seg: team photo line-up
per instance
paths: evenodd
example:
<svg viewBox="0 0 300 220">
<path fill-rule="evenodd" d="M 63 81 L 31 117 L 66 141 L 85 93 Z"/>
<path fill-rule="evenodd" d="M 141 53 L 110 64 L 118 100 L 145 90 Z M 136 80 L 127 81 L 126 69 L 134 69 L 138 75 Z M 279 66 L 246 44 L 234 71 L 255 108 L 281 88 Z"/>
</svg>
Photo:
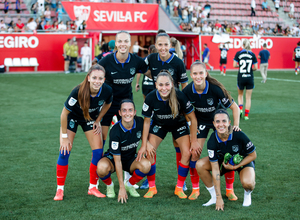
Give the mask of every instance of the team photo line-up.
<svg viewBox="0 0 300 220">
<path fill-rule="evenodd" d="M 72 90 L 65 102 L 61 115 L 60 140 L 59 155 L 56 168 L 57 180 L 57 188 L 54 200 L 64 200 L 64 186 L 68 171 L 68 163 L 78 125 L 82 128 L 92 150 L 92 157 L 89 170 L 90 177 L 88 190 L 88 194 L 98 197 L 117 198 L 118 202 L 124 203 L 128 202 L 128 194 L 133 197 L 140 197 L 136 184 L 146 177 L 143 186 L 149 189 L 143 198 L 151 199 L 159 192 L 156 187 L 156 156 L 159 145 L 170 131 L 176 153 L 176 161 L 178 174 L 174 194 L 181 199 L 195 200 L 200 196 L 199 181 L 202 180 L 210 194 L 212 198 L 202 206 L 209 206 L 215 204 L 217 210 L 224 210 L 224 204 L 221 193 L 220 176 L 224 175 L 226 183 L 226 195 L 228 199 L 234 201 L 238 199 L 234 192 L 233 186 L 236 170 L 244 190 L 244 197 L 243 206 L 251 206 L 251 194 L 255 186 L 255 164 L 256 154 L 255 147 L 248 137 L 241 130 L 239 126 L 243 101 L 243 91 L 246 90 L 246 107 L 244 119 L 247 120 L 251 104 L 251 94 L 254 87 L 253 71 L 257 69 L 257 60 L 255 55 L 251 52 L 249 40 L 244 40 L 243 49 L 236 54 L 234 60 L 234 66 L 239 68 L 237 80 L 239 96 L 237 104 L 223 85 L 209 74 L 206 67 L 210 57 L 204 58 L 203 62 L 195 61 L 190 68 L 190 76 L 192 80 L 189 84 L 180 46 L 180 42 L 171 37 L 161 29 L 156 36 L 155 45 L 150 46 L 148 56 L 144 59 L 133 53 L 128 52 L 131 46 L 131 35 L 125 31 L 117 32 L 113 47 L 106 55 L 96 59 L 96 63 L 89 68 L 84 80 Z M 140 91 L 139 82 L 143 73 L 142 91 L 144 98 L 142 109 L 142 117 L 136 115 L 137 110 L 133 101 L 132 85 L 133 79 L 137 75 L 135 90 Z M 185 182 L 189 172 L 193 190 L 189 196 L 185 194 L 186 188 Z M 110 175 L 115 172 L 119 183 L 119 190 L 117 195 Z M 214 130 L 207 141 L 208 156 L 200 159 L 210 129 Z M 98 187 L 100 180 L 107 186 L 105 194 L 101 193 Z M 103 153 L 103 147 L 109 135 L 109 149 Z M 232 124 L 227 109 L 232 110 L 233 120 Z M 114 117 L 118 118 L 110 129 Z M 142 146 L 138 149 L 140 141 Z"/>
</svg>

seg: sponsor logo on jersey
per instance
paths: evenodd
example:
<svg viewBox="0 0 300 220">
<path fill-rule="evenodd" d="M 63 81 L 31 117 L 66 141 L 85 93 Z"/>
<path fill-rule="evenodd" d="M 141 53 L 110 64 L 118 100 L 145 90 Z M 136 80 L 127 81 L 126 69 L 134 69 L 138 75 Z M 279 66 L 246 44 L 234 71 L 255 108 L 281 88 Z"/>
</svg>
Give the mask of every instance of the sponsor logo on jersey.
<svg viewBox="0 0 300 220">
<path fill-rule="evenodd" d="M 251 74 L 242 74 L 243 79 L 244 78 L 251 77 Z"/>
<path fill-rule="evenodd" d="M 173 77 L 174 73 L 174 69 L 171 68 L 169 69 L 168 70 Z"/>
<path fill-rule="evenodd" d="M 206 125 L 199 125 L 199 130 L 204 130 L 206 127 Z"/>
<path fill-rule="evenodd" d="M 117 150 L 119 145 L 119 143 L 114 141 L 113 140 L 111 146 L 113 150 Z"/>
<path fill-rule="evenodd" d="M 130 68 L 130 74 L 133 75 L 136 73 L 136 69 L 133 67 L 134 68 Z"/>
<path fill-rule="evenodd" d="M 104 102 L 104 100 L 100 100 L 98 103 L 99 106 L 102 106 Z"/>
<path fill-rule="evenodd" d="M 71 119 L 69 123 L 70 128 L 74 128 L 75 124 L 75 123 L 73 119 Z"/>
<path fill-rule="evenodd" d="M 186 105 L 187 109 L 191 106 L 191 102 L 189 100 Z"/>
<path fill-rule="evenodd" d="M 214 151 L 212 150 L 208 150 L 208 152 L 209 158 L 213 158 L 214 156 Z"/>
<path fill-rule="evenodd" d="M 230 100 L 227 98 L 223 98 L 222 101 L 222 102 L 224 105 Z"/>
<path fill-rule="evenodd" d="M 117 71 L 113 72 L 111 72 L 112 75 L 117 73 Z"/>
<path fill-rule="evenodd" d="M 183 126 L 179 128 L 178 127 L 177 132 L 187 129 L 186 128 L 186 126 Z"/>
<path fill-rule="evenodd" d="M 95 121 L 90 121 L 88 122 L 87 123 L 88 127 L 90 125 L 92 128 Z"/>
<path fill-rule="evenodd" d="M 141 137 L 141 131 L 138 131 L 136 135 L 139 140 Z"/>
<path fill-rule="evenodd" d="M 12 37 L 14 36 L 9 36 L 3 37 L 5 36 L 0 36 L 0 48 L 36 48 L 39 44 L 39 40 L 37 37 L 33 36 L 29 37 L 23 36 L 18 36 Z"/>
<path fill-rule="evenodd" d="M 82 5 L 78 6 L 74 5 L 74 14 L 77 19 L 78 17 L 80 21 L 84 21 L 83 20 L 87 21 L 89 18 L 91 10 L 91 6 L 86 6 Z"/>
<path fill-rule="evenodd" d="M 233 152 L 238 152 L 239 150 L 239 146 L 237 145 L 233 145 L 232 148 Z"/>
<path fill-rule="evenodd" d="M 70 106 L 74 106 L 76 104 L 77 100 L 75 98 L 71 97 L 68 102 L 68 103 Z"/>
<path fill-rule="evenodd" d="M 250 140 L 250 142 L 248 142 L 246 146 L 246 150 L 249 150 L 252 146 L 253 148 L 253 144 Z"/>
<path fill-rule="evenodd" d="M 152 70 L 157 70 L 157 68 L 152 68 Z"/>
<path fill-rule="evenodd" d="M 213 103 L 213 98 L 209 98 L 208 100 L 207 98 L 207 102 L 209 105 L 213 105 L 214 101 Z"/>
<path fill-rule="evenodd" d="M 143 111 L 147 112 L 146 111 L 150 108 L 149 107 L 145 102 L 143 105 Z"/>
</svg>

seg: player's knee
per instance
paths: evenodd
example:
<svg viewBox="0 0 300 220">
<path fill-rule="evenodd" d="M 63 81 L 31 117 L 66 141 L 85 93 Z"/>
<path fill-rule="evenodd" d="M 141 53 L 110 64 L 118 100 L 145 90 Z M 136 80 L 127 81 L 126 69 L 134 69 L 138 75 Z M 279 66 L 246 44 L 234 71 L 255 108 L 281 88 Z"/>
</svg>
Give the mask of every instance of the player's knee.
<svg viewBox="0 0 300 220">
<path fill-rule="evenodd" d="M 145 159 L 141 161 L 140 171 L 145 174 L 149 173 L 151 168 L 151 164 L 149 160 Z"/>
<path fill-rule="evenodd" d="M 107 162 L 100 160 L 97 165 L 97 173 L 100 178 L 102 178 L 106 176 L 109 172 L 110 170 L 110 166 Z"/>
<path fill-rule="evenodd" d="M 241 181 L 243 188 L 247 191 L 253 191 L 255 187 L 255 181 L 254 180 L 252 181 Z"/>
<path fill-rule="evenodd" d="M 196 162 L 196 167 L 195 165 L 198 174 L 199 174 L 203 171 L 206 170 L 206 164 L 207 166 L 206 161 L 207 160 L 201 159 Z"/>
</svg>

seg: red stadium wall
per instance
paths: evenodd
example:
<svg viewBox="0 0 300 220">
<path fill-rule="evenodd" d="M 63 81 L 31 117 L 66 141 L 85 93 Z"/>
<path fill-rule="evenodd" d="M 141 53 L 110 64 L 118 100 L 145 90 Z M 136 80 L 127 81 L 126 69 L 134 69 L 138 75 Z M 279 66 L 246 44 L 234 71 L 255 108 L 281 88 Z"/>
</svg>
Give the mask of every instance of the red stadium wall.
<svg viewBox="0 0 300 220">
<path fill-rule="evenodd" d="M 257 57 L 259 53 L 263 48 L 262 47 L 263 43 L 267 43 L 267 48 L 271 54 L 271 58 L 269 61 L 269 69 L 289 69 L 294 68 L 294 62 L 292 59 L 294 49 L 299 41 L 299 38 L 285 37 L 263 37 L 256 41 L 253 41 L 253 38 L 248 36 L 230 36 L 231 41 L 229 45 L 229 49 L 227 57 L 227 69 L 233 69 L 233 59 L 235 55 L 238 51 L 242 50 L 242 43 L 243 39 L 249 39 L 251 43 L 251 48 Z M 209 63 L 217 70 L 219 66 L 220 55 L 220 51 L 217 44 L 212 42 L 213 36 L 201 36 L 201 51 L 205 50 L 204 49 L 202 44 L 207 43 L 208 47 L 210 50 L 210 58 Z M 258 64 L 260 61 L 258 58 Z"/>
</svg>

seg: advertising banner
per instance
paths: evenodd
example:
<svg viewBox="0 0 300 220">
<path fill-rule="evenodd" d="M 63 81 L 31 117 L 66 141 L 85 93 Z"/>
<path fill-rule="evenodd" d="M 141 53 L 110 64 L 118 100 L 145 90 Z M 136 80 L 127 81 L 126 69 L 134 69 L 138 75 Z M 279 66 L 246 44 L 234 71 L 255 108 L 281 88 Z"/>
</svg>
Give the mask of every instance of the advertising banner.
<svg viewBox="0 0 300 220">
<path fill-rule="evenodd" d="M 97 30 L 101 31 L 106 30 L 158 30 L 158 4 L 140 4 L 118 3 L 106 3 L 84 2 L 62 2 L 64 8 L 68 14 L 71 19 L 74 20 L 77 18 L 81 21 L 85 20 L 87 24 L 86 27 L 87 30 Z"/>
<path fill-rule="evenodd" d="M 292 58 L 294 49 L 299 41 L 299 38 L 285 37 L 276 37 L 270 36 L 262 37 L 258 39 L 248 36 L 230 36 L 228 45 L 229 49 L 227 57 L 227 69 L 233 69 L 233 61 L 235 54 L 239 51 L 243 49 L 242 44 L 244 39 L 249 39 L 251 44 L 252 52 L 257 56 L 263 48 L 263 44 L 266 43 L 267 45 L 267 50 L 269 50 L 271 57 L 268 68 L 271 69 L 289 69 L 294 68 L 295 64 Z M 218 47 L 220 44 L 220 40 L 215 39 L 219 37 L 209 36 L 201 36 L 201 51 L 204 51 L 203 45 L 205 42 L 210 50 L 210 56 L 209 63 L 214 66 L 215 70 L 219 68 L 220 54 L 221 53 Z M 260 64 L 260 60 L 258 58 L 258 64 Z"/>
</svg>

